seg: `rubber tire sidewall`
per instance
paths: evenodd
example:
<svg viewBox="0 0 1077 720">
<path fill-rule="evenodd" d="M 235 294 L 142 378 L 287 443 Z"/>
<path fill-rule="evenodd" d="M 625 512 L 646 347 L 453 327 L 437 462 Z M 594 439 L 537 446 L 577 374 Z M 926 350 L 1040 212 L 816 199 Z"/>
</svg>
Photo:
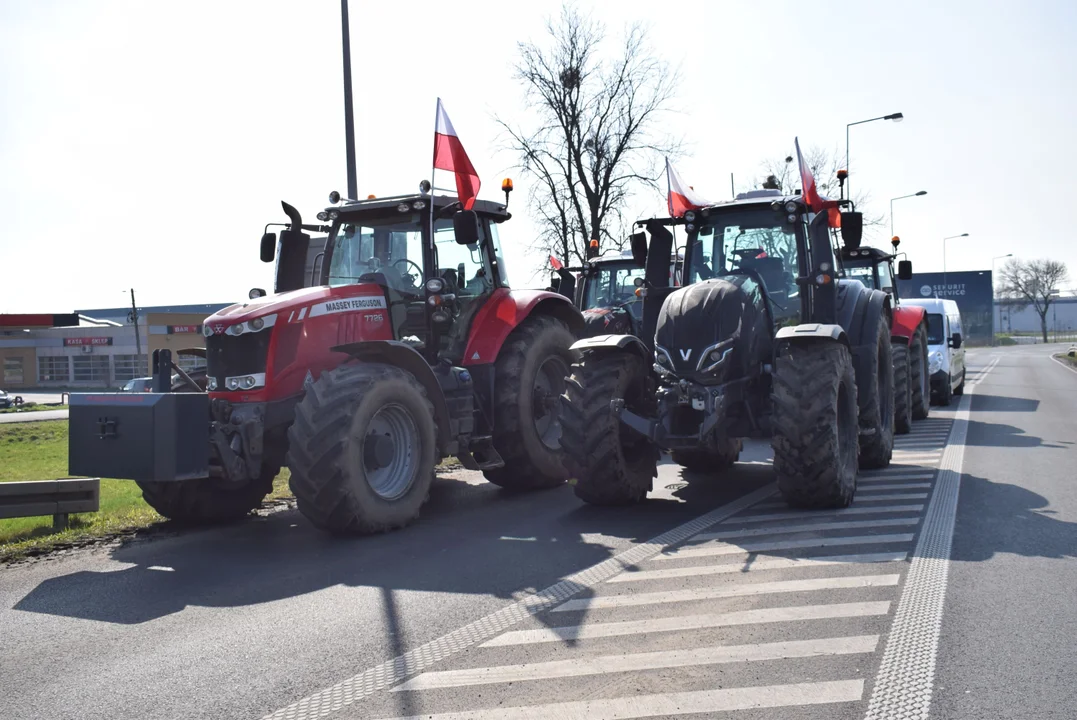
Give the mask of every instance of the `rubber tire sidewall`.
<svg viewBox="0 0 1077 720">
<path fill-rule="evenodd" d="M 912 388 L 912 416 L 914 421 L 926 419 L 930 416 L 931 394 L 931 384 L 929 371 L 926 327 L 921 323 L 910 340 L 910 376 Z"/>
<path fill-rule="evenodd" d="M 913 403 L 912 388 L 913 380 L 912 375 L 911 358 L 908 346 L 892 341 L 891 349 L 893 357 L 894 367 L 894 433 L 903 435 L 911 432 L 913 419 L 912 414 L 912 407 Z"/>
<path fill-rule="evenodd" d="M 857 379 L 860 437 L 860 469 L 878 469 L 888 466 L 892 456 L 894 441 L 894 412 L 893 361 L 890 342 L 890 332 L 884 316 L 878 316 L 876 323 L 876 342 L 868 347 L 870 355 L 868 362 L 864 365 L 866 377 Z M 884 405 L 889 407 L 890 418 L 882 417 L 886 411 Z M 886 397 L 886 404 L 879 401 Z M 884 374 L 883 378 L 878 377 L 880 372 Z M 868 435 L 863 431 L 873 431 Z"/>
</svg>

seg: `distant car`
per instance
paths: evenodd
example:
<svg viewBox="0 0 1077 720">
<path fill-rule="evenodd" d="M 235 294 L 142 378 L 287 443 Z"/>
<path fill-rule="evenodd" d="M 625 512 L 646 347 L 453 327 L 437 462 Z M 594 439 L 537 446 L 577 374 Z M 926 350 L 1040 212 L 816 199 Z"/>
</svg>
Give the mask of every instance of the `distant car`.
<svg viewBox="0 0 1077 720">
<path fill-rule="evenodd" d="M 150 392 L 152 385 L 152 377 L 145 377 L 143 378 L 137 378 L 130 380 L 119 389 L 123 392 Z"/>
<path fill-rule="evenodd" d="M 0 388 L 0 409 L 5 409 L 13 407 L 21 403 L 21 398 L 11 395 Z"/>
</svg>

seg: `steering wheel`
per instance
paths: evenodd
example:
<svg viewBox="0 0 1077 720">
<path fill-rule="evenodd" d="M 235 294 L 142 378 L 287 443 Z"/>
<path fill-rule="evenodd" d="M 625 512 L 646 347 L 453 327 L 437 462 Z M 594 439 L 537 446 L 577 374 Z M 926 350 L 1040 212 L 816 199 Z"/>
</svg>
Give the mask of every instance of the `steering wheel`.
<svg viewBox="0 0 1077 720">
<path fill-rule="evenodd" d="M 390 263 L 390 265 L 394 267 L 399 264 L 403 263 L 414 267 L 417 272 L 416 276 L 421 280 L 423 273 L 421 267 L 414 262 L 406 258 L 400 258 Z M 406 273 L 406 267 L 405 270 L 400 270 L 402 276 L 407 276 L 410 278 L 410 273 Z"/>
</svg>

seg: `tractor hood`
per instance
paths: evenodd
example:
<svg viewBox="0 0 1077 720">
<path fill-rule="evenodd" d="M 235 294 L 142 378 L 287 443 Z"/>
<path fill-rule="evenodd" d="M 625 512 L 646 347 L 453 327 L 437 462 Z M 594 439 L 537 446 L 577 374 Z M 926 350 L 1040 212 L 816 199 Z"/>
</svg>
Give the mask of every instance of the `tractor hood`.
<svg viewBox="0 0 1077 720">
<path fill-rule="evenodd" d="M 759 330 L 765 333 L 765 316 L 739 284 L 747 278 L 736 276 L 707 280 L 671 292 L 660 310 L 655 337 L 656 351 L 659 363 L 679 377 L 707 384 L 722 382 L 742 376 L 748 367 L 747 357 L 755 354 Z"/>
<path fill-rule="evenodd" d="M 372 283 L 336 287 L 323 287 L 304 288 L 250 300 L 246 302 L 226 307 L 206 319 L 205 324 L 212 332 L 219 333 L 228 327 L 254 319 L 273 315 L 286 317 L 292 313 L 307 309 L 306 315 L 315 315 L 314 310 L 329 303 L 333 304 L 354 299 L 357 303 L 364 297 L 371 297 L 380 299 L 380 307 L 385 307 L 383 287 Z"/>
</svg>

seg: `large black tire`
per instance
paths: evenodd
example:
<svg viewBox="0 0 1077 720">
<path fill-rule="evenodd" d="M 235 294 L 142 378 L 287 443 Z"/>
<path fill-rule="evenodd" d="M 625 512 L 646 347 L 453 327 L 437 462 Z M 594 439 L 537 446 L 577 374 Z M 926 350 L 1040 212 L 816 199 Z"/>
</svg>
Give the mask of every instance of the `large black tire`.
<svg viewBox="0 0 1077 720">
<path fill-rule="evenodd" d="M 717 451 L 698 449 L 671 451 L 671 458 L 675 463 L 686 469 L 702 473 L 714 473 L 731 468 L 737 461 L 743 446 L 742 440 L 738 438 L 727 438 L 720 443 L 722 447 Z"/>
<path fill-rule="evenodd" d="M 966 371 L 964 367 L 962 370 L 961 380 L 958 386 L 954 389 L 953 394 L 956 396 L 962 396 L 964 392 L 966 376 Z"/>
<path fill-rule="evenodd" d="M 949 406 L 952 402 L 952 378 L 948 373 L 943 380 L 943 386 L 937 395 L 939 405 L 944 406 Z"/>
<path fill-rule="evenodd" d="M 894 369 L 889 326 L 881 316 L 878 320 L 876 342 L 870 346 L 870 356 L 864 366 L 866 377 L 858 378 L 857 391 L 859 410 L 860 442 L 860 469 L 878 469 L 888 466 L 892 456 L 894 441 Z"/>
<path fill-rule="evenodd" d="M 280 469 L 279 464 L 264 469 L 259 478 L 242 485 L 211 477 L 180 481 L 152 482 L 138 482 L 145 502 L 161 515 L 179 524 L 192 526 L 218 524 L 237 521 L 249 515 L 262 501 L 271 490 L 273 481 Z"/>
<path fill-rule="evenodd" d="M 644 500 L 657 474 L 658 448 L 647 439 L 624 426 L 610 408 L 611 399 L 625 399 L 626 409 L 647 413 L 653 405 L 653 393 L 648 394 L 647 369 L 641 357 L 629 352 L 610 352 L 585 358 L 573 366 L 567 385 L 562 416 L 564 431 L 562 441 L 568 463 L 575 478 L 574 493 L 586 503 L 598 505 L 627 505 Z"/>
<path fill-rule="evenodd" d="M 923 420 L 929 416 L 931 395 L 926 327 L 922 322 L 910 339 L 910 364 L 912 403 L 912 416 L 914 420 Z"/>
<path fill-rule="evenodd" d="M 892 348 L 894 387 L 894 434 L 907 434 L 911 432 L 912 422 L 912 398 L 911 367 L 909 347 L 900 343 L 892 343 Z"/>
<path fill-rule="evenodd" d="M 565 323 L 547 315 L 531 316 L 514 330 L 502 347 L 495 365 L 495 414 L 493 445 L 505 462 L 504 467 L 484 471 L 485 477 L 492 483 L 511 490 L 529 490 L 559 486 L 568 478 L 561 447 L 560 399 L 573 357 L 570 347 L 575 340 Z"/>
<path fill-rule="evenodd" d="M 295 419 L 288 433 L 289 444 L 287 464 L 291 472 L 290 484 L 299 509 L 316 527 L 338 534 L 364 534 L 392 530 L 414 521 L 428 496 L 437 458 L 434 411 L 423 387 L 413 375 L 397 367 L 379 363 L 352 362 L 322 374 L 318 380 L 307 385 L 305 396 L 296 406 Z"/>
<path fill-rule="evenodd" d="M 857 391 L 851 353 L 845 344 L 831 341 L 801 341 L 782 348 L 775 362 L 772 391 L 774 464 L 779 490 L 784 500 L 792 506 L 809 508 L 846 507 L 852 502 L 856 488 L 858 458 Z"/>
</svg>

